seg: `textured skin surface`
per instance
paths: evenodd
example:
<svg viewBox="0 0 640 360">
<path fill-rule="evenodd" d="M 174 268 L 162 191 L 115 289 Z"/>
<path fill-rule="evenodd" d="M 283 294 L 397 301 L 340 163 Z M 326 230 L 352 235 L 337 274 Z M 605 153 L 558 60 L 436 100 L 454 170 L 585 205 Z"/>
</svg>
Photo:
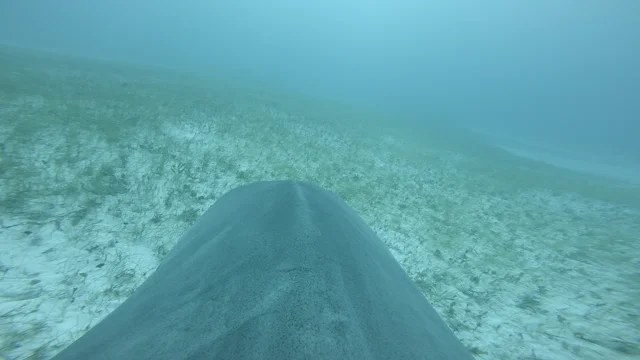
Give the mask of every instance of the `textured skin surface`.
<svg viewBox="0 0 640 360">
<path fill-rule="evenodd" d="M 415 286 L 381 241 L 356 213 L 334 194 L 309 183 L 289 181 L 257 183 L 232 190 L 211 207 L 178 242 L 154 274 L 141 285 L 131 297 L 100 323 L 58 355 L 55 360 L 78 359 L 86 360 L 235 359 L 473 359 Z"/>
</svg>

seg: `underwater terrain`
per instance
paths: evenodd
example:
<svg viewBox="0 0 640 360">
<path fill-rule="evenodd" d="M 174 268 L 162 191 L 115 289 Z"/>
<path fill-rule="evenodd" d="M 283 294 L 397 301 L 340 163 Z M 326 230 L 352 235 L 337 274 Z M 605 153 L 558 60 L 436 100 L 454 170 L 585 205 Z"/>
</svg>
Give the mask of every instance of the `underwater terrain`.
<svg viewBox="0 0 640 360">
<path fill-rule="evenodd" d="M 640 185 L 534 161 L 487 144 L 472 133 L 436 127 L 418 130 L 399 127 L 397 120 L 336 103 L 236 85 L 188 74 L 0 47 L 0 359 L 48 359 L 86 332 L 126 299 L 153 271 L 185 230 L 222 195 L 237 186 L 263 180 L 292 179 L 310 181 L 336 193 L 358 212 L 383 241 L 421 291 L 476 359 L 638 359 L 640 348 Z"/>
</svg>

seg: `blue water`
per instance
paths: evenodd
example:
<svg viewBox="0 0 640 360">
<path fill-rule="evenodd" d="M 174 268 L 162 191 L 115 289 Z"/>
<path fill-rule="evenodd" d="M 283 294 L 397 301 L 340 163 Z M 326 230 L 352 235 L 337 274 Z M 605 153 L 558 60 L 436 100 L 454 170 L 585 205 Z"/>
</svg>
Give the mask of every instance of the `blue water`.
<svg viewBox="0 0 640 360">
<path fill-rule="evenodd" d="M 361 105 L 394 114 L 410 115 L 419 122 L 436 122 L 461 125 L 498 133 L 577 152 L 624 159 L 628 163 L 640 164 L 640 99 L 640 43 L 636 40 L 640 29 L 640 2 L 553 1 L 517 2 L 498 0 L 477 4 L 462 0 L 441 2 L 397 1 L 298 1 L 276 0 L 267 2 L 135 1 L 92 1 L 70 0 L 62 3 L 0 1 L 0 43 L 51 50 L 85 56 L 123 60 L 221 76 L 281 89 Z"/>
</svg>

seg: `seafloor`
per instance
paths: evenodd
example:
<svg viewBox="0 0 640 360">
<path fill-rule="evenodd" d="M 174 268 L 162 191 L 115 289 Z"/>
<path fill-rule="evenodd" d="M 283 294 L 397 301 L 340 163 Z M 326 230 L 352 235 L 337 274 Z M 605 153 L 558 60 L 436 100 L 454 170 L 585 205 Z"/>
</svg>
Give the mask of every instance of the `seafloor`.
<svg viewBox="0 0 640 360">
<path fill-rule="evenodd" d="M 640 353 L 640 191 L 637 185 L 575 172 L 517 157 L 463 134 L 442 129 L 403 130 L 391 119 L 329 102 L 237 87 L 184 74 L 0 48 L 0 357 L 7 359 L 48 359 L 81 335 L 121 303 L 155 268 L 185 229 L 225 192 L 237 186 L 260 180 L 294 179 L 311 181 L 339 194 L 377 232 L 419 288 L 477 359 L 638 359 Z"/>
</svg>

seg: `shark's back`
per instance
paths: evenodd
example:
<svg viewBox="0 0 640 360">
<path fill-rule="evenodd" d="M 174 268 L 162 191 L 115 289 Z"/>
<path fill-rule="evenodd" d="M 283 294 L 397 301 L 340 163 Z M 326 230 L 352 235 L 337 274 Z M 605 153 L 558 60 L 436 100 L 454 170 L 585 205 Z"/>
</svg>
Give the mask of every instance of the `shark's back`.
<svg viewBox="0 0 640 360">
<path fill-rule="evenodd" d="M 155 272 L 120 306 L 86 334 L 56 356 L 55 360 L 80 359 L 84 360 L 281 359 L 473 359 L 412 282 L 378 237 L 353 210 L 334 194 L 310 183 L 290 181 L 258 182 L 232 190 L 212 206 L 179 241 Z"/>
</svg>

